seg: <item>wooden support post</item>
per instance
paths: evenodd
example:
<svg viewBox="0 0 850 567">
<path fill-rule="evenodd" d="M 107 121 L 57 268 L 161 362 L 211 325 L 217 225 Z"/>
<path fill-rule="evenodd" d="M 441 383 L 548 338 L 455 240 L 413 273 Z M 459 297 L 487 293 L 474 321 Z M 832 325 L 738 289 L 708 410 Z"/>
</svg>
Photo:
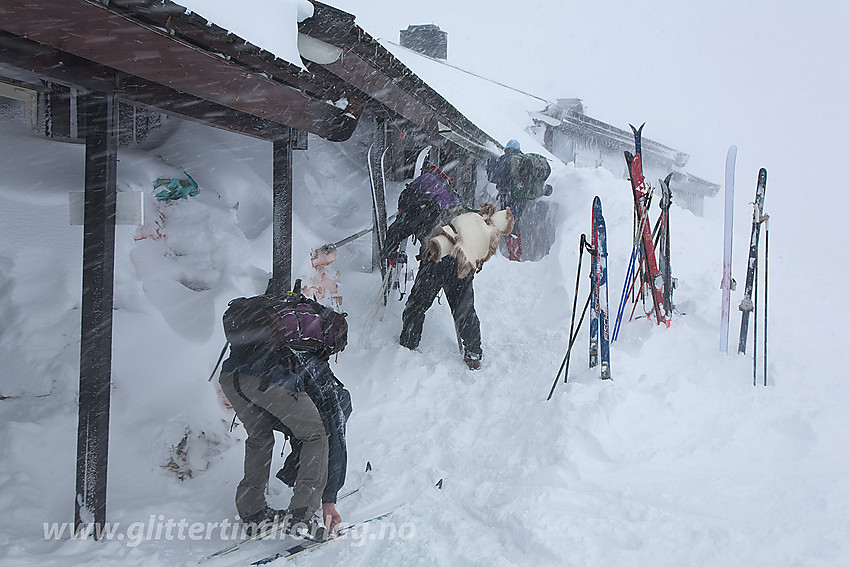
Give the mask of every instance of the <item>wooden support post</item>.
<svg viewBox="0 0 850 567">
<path fill-rule="evenodd" d="M 106 499 L 111 377 L 112 326 L 117 152 L 118 144 L 117 131 L 118 127 L 117 102 L 114 95 L 86 94 L 82 99 L 86 146 L 85 159 L 85 190 L 82 289 L 79 410 L 76 477 L 75 524 L 77 529 L 93 524 L 93 533 L 97 538 L 106 521 Z"/>
<path fill-rule="evenodd" d="M 291 134 L 289 139 L 273 141 L 273 251 L 272 292 L 277 295 L 291 289 L 292 243 L 292 173 L 293 167 Z"/>
</svg>

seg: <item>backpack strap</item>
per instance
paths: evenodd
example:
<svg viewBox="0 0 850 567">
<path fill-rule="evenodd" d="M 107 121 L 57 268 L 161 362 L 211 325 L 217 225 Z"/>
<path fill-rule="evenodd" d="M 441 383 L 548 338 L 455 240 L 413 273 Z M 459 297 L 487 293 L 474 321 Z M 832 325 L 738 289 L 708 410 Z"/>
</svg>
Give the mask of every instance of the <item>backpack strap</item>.
<svg viewBox="0 0 850 567">
<path fill-rule="evenodd" d="M 247 397 L 242 390 L 239 384 L 240 371 L 237 369 L 232 373 L 233 377 L 233 382 L 234 388 L 238 395 L 244 399 L 250 406 L 255 406 L 254 402 Z"/>
</svg>

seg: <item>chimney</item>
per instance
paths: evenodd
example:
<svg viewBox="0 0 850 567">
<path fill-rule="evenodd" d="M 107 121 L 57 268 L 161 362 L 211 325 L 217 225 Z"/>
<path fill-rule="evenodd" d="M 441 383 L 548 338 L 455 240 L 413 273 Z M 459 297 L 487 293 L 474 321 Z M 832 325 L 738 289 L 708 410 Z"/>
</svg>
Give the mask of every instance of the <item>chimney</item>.
<svg viewBox="0 0 850 567">
<path fill-rule="evenodd" d="M 409 25 L 407 29 L 400 31 L 400 46 L 416 51 L 433 58 L 447 60 L 447 33 L 443 31 L 436 24 L 424 24 L 422 25 Z"/>
</svg>

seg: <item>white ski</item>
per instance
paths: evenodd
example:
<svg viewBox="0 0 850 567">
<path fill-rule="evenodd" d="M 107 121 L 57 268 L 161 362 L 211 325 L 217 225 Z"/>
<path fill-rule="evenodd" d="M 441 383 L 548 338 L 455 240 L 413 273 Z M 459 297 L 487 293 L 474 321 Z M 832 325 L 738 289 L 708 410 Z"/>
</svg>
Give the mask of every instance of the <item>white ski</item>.
<svg viewBox="0 0 850 567">
<path fill-rule="evenodd" d="M 730 312 L 730 300 L 732 288 L 732 279 L 731 275 L 732 257 L 733 223 L 734 195 L 735 170 L 737 147 L 733 144 L 727 152 L 725 179 L 725 209 L 724 232 L 723 265 L 721 319 L 720 352 L 728 353 L 729 318 Z"/>
</svg>

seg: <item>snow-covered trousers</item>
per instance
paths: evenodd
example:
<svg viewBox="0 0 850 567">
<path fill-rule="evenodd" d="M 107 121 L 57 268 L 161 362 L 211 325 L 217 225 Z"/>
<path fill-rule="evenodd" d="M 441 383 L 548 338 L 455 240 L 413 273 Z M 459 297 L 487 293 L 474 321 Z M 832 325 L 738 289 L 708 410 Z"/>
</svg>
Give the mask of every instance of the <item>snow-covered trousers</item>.
<svg viewBox="0 0 850 567">
<path fill-rule="evenodd" d="M 464 356 L 480 359 L 482 352 L 481 347 L 480 324 L 474 305 L 473 272 L 463 279 L 457 278 L 457 262 L 450 256 L 446 256 L 439 262 L 425 261 L 421 263 L 402 316 L 402 330 L 399 343 L 404 346 L 413 350 L 419 345 L 426 313 L 441 289 L 444 290 L 454 319 L 456 330 L 463 344 Z"/>
<path fill-rule="evenodd" d="M 299 470 L 289 508 L 290 512 L 306 510 L 306 518 L 311 516 L 321 507 L 321 497 L 328 478 L 328 437 L 321 417 L 314 403 L 306 392 L 297 393 L 270 382 L 263 392 L 260 378 L 248 374 L 223 372 L 219 381 L 224 393 L 236 412 L 248 435 L 245 444 L 244 476 L 236 490 L 236 506 L 241 519 L 266 509 L 265 491 L 268 484 L 275 440 L 274 435 L 275 426 L 279 422 L 286 426 L 302 444 Z"/>
</svg>

